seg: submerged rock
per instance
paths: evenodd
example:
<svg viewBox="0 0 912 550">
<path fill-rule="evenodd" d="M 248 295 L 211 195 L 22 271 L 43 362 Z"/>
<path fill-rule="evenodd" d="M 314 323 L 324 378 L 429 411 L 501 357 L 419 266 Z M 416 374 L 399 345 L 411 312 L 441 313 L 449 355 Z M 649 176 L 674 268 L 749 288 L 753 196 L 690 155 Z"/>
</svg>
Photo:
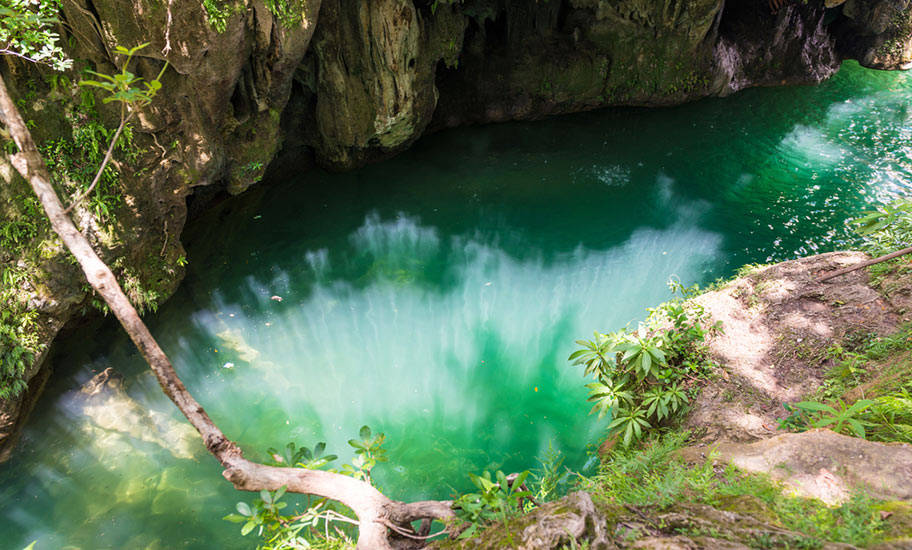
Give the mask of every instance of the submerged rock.
<svg viewBox="0 0 912 550">
<path fill-rule="evenodd" d="M 123 377 L 111 368 L 107 368 L 84 385 L 80 392 L 85 398 L 79 409 L 88 419 L 86 426 L 87 433 L 99 446 L 106 447 L 118 446 L 128 448 L 132 446 L 132 441 L 141 441 L 158 446 L 178 459 L 193 459 L 204 451 L 199 434 L 187 423 L 178 421 L 157 411 L 146 409 L 127 394 L 123 386 Z"/>
</svg>

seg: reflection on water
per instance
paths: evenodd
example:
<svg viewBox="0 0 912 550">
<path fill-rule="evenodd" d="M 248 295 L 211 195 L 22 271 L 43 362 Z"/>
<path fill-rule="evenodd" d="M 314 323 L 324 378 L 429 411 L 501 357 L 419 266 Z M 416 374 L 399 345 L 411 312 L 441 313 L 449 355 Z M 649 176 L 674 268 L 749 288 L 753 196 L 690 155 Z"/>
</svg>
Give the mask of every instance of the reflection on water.
<svg viewBox="0 0 912 550">
<path fill-rule="evenodd" d="M 574 339 L 635 321 L 646 308 L 668 297 L 664 282 L 674 274 L 687 284 L 711 280 L 746 262 L 783 259 L 852 242 L 843 220 L 871 203 L 888 200 L 910 188 L 910 92 L 905 74 L 868 72 L 852 65 L 822 87 L 753 91 L 673 109 L 606 111 L 530 124 L 512 124 L 454 131 L 421 141 L 410 153 L 345 176 L 310 173 L 219 206 L 188 230 L 190 272 L 180 291 L 149 322 L 186 383 L 225 432 L 254 459 L 263 459 L 267 447 L 328 441 L 328 450 L 348 459 L 347 442 L 363 423 L 387 434 L 391 463 L 377 471 L 378 482 L 391 497 L 407 499 L 444 497 L 466 487 L 466 471 L 526 469 L 551 441 L 576 469 L 587 463 L 586 446 L 596 442 L 603 425 L 588 416 L 581 373 L 565 363 Z M 254 543 L 220 520 L 238 498 L 165 397 L 128 341 L 111 322 L 86 328 L 52 355 L 58 371 L 13 460 L 0 468 L 1 529 L 16 550 L 38 538 L 39 548 L 100 549 L 251 548 Z M 78 387 L 109 366 L 125 376 L 124 389 L 87 397 Z"/>
</svg>

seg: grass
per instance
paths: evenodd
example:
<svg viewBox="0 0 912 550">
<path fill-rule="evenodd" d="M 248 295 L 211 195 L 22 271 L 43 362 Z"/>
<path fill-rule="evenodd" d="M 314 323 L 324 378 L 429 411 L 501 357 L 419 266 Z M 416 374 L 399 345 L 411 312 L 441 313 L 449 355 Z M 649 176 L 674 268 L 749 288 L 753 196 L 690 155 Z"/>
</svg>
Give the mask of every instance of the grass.
<svg viewBox="0 0 912 550">
<path fill-rule="evenodd" d="M 835 363 L 826 374 L 824 383 L 817 393 L 810 397 L 811 401 L 830 403 L 842 400 L 850 403 L 858 399 L 872 400 L 871 407 L 859 415 L 859 419 L 870 424 L 866 430 L 865 438 L 877 441 L 912 443 L 912 324 L 906 324 L 893 334 L 883 337 L 877 337 L 869 334 L 851 336 L 845 344 L 834 343 L 827 350 L 827 354 Z"/>
<path fill-rule="evenodd" d="M 735 511 L 744 512 L 743 502 L 752 502 L 753 513 L 746 512 L 762 522 L 780 526 L 803 536 L 797 547 L 820 548 L 826 542 L 841 542 L 862 546 L 877 542 L 882 536 L 882 523 L 877 508 L 878 502 L 859 493 L 840 506 L 830 507 L 817 500 L 791 496 L 783 492 L 782 486 L 764 476 L 745 473 L 732 466 L 721 468 L 715 467 L 712 455 L 702 464 L 693 466 L 684 463 L 674 452 L 686 444 L 688 435 L 684 433 L 671 433 L 648 440 L 641 448 L 630 450 L 617 449 L 603 462 L 598 475 L 583 481 L 584 488 L 592 494 L 594 500 L 604 505 L 643 507 L 664 511 L 686 504 L 705 504 L 722 510 L 731 509 L 733 501 L 743 504 Z M 726 536 L 723 525 L 717 536 Z"/>
</svg>

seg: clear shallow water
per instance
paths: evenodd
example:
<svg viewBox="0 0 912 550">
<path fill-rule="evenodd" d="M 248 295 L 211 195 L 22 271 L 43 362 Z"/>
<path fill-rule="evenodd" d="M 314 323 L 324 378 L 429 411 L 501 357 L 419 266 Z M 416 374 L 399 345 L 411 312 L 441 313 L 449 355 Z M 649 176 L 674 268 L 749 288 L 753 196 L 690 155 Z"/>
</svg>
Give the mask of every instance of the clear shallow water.
<svg viewBox="0 0 912 550">
<path fill-rule="evenodd" d="M 341 176 L 311 172 L 221 205 L 187 231 L 189 274 L 179 293 L 148 320 L 188 386 L 220 426 L 254 458 L 263 459 L 266 447 L 325 440 L 344 459 L 351 457 L 346 442 L 365 423 L 387 434 L 391 463 L 376 470 L 380 485 L 395 499 L 446 497 L 452 489 L 466 489 L 465 472 L 486 469 L 525 470 L 551 441 L 580 469 L 604 425 L 589 417 L 580 372 L 565 362 L 575 339 L 641 319 L 644 309 L 669 297 L 664 283 L 673 274 L 688 284 L 726 276 L 743 263 L 780 260 L 849 246 L 853 239 L 842 222 L 864 208 L 912 189 L 912 82 L 906 74 L 869 72 L 849 63 L 833 80 L 816 88 L 750 90 L 729 98 L 662 110 L 611 110 L 537 122 L 457 130 L 430 137 L 391 161 Z M 243 549 L 256 545 L 220 519 L 239 499 L 197 441 L 183 441 L 179 417 L 120 330 L 111 322 L 86 328 L 54 352 L 55 379 L 40 402 L 14 459 L 0 467 L 0 546 L 17 550 L 38 538 L 38 549 Z M 109 365 L 125 375 L 128 395 L 139 407 L 119 402 L 117 411 L 155 410 L 157 415 L 119 424 L 78 396 L 78 386 Z"/>
</svg>

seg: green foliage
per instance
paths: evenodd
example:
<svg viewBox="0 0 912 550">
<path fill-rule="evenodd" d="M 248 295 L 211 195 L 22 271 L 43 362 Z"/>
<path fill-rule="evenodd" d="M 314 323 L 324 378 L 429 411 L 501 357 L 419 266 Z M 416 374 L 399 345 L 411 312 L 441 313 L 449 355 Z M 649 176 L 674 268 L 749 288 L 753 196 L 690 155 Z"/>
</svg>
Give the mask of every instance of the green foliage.
<svg viewBox="0 0 912 550">
<path fill-rule="evenodd" d="M 29 269 L 27 264 L 17 260 L 24 256 L 29 244 L 44 228 L 38 225 L 43 218 L 38 216 L 40 206 L 35 195 L 22 195 L 14 198 L 15 209 L 11 215 L 0 222 L 0 303 L 3 307 L 0 311 L 0 399 L 9 399 L 19 396 L 27 387 L 23 377 L 34 358 L 41 350 L 37 334 L 37 312 L 30 310 L 23 301 L 22 290 L 29 280 Z"/>
<path fill-rule="evenodd" d="M 872 426 L 869 436 L 871 440 L 912 443 L 912 382 L 908 382 L 903 389 L 875 398 L 867 413 L 867 418 Z"/>
<path fill-rule="evenodd" d="M 341 472 L 354 478 L 371 482 L 370 473 L 378 462 L 387 462 L 386 451 L 381 447 L 385 441 L 385 434 L 381 433 L 374 436 L 369 426 L 362 426 L 359 433 L 360 439 L 352 439 L 347 442 L 355 449 L 356 455 L 350 464 L 343 465 Z"/>
<path fill-rule="evenodd" d="M 836 407 L 822 403 L 811 401 L 805 401 L 797 403 L 792 406 L 785 405 L 787 411 L 791 412 L 790 416 L 780 421 L 779 429 L 790 429 L 794 431 L 804 431 L 811 428 L 827 428 L 839 433 L 865 438 L 867 427 L 873 424 L 861 419 L 862 413 L 872 405 L 873 401 L 863 399 L 849 405 L 838 398 Z"/>
<path fill-rule="evenodd" d="M 861 235 L 866 238 L 868 247 L 880 253 L 886 253 L 912 244 L 912 199 L 901 199 L 886 205 L 880 206 L 875 210 L 864 212 L 862 216 L 850 222 L 857 226 L 856 231 Z"/>
<path fill-rule="evenodd" d="M 296 449 L 295 443 L 291 442 L 281 452 L 273 448 L 268 449 L 267 453 L 273 458 L 272 465 L 279 466 L 291 466 L 309 469 L 319 469 L 327 465 L 338 458 L 335 454 L 323 455 L 326 447 L 325 441 L 317 443 L 313 450 L 305 446 Z"/>
<path fill-rule="evenodd" d="M 243 3 L 236 0 L 203 0 L 203 5 L 206 12 L 209 25 L 219 33 L 225 32 L 228 20 L 233 14 L 244 12 L 244 7 Z"/>
<path fill-rule="evenodd" d="M 33 329 L 33 323 L 38 313 L 31 311 L 12 311 L 8 309 L 0 310 L 0 399 L 9 399 L 20 395 L 26 388 L 26 384 L 23 378 L 38 349 L 37 337 Z"/>
<path fill-rule="evenodd" d="M 209 25 L 219 33 L 223 33 L 227 28 L 227 23 L 231 16 L 241 13 L 246 9 L 244 3 L 237 0 L 203 0 L 203 5 L 206 12 Z M 266 7 L 278 20 L 285 27 L 289 28 L 303 23 L 307 16 L 307 0 L 265 0 Z"/>
<path fill-rule="evenodd" d="M 60 7 L 59 0 L 0 0 L 0 55 L 13 55 L 37 63 L 45 64 L 59 71 L 70 68 L 72 64 L 58 44 L 59 35 L 51 29 L 58 22 L 57 13 Z"/>
<path fill-rule="evenodd" d="M 835 363 L 827 373 L 823 386 L 812 399 L 800 403 L 784 405 L 788 416 L 779 420 L 780 429 L 798 431 L 819 427 L 829 428 L 835 431 L 873 440 L 891 442 L 896 441 L 912 443 L 912 382 L 908 381 L 910 372 L 908 352 L 912 349 L 912 326 L 906 325 L 895 333 L 881 338 L 869 333 L 848 334 L 841 342 L 835 342 L 826 349 L 826 357 Z M 863 398 L 848 406 L 843 400 L 843 396 L 857 394 L 860 386 Z M 880 382 L 870 385 L 863 385 L 872 374 L 877 374 Z"/>
<path fill-rule="evenodd" d="M 842 542 L 863 546 L 876 542 L 882 533 L 882 522 L 876 509 L 877 502 L 861 494 L 854 494 L 847 503 L 832 507 L 814 499 L 807 499 L 783 494 L 782 487 L 764 476 L 747 474 L 732 466 L 722 469 L 714 468 L 714 457 L 711 452 L 704 463 L 692 466 L 685 464 L 675 452 L 687 442 L 687 434 L 673 433 L 660 437 L 648 438 L 640 448 L 616 448 L 604 462 L 596 476 L 581 481 L 597 502 L 620 505 L 647 506 L 664 510 L 683 503 L 704 504 L 724 509 L 730 498 L 748 496 L 756 498 L 767 508 L 775 523 L 806 536 L 802 541 L 795 541 L 797 547 L 820 548 L 825 541 Z"/>
<path fill-rule="evenodd" d="M 122 105 L 138 109 L 148 105 L 162 86 L 160 80 L 168 66 L 167 61 L 156 78 L 147 82 L 136 76 L 128 70 L 132 57 L 138 52 L 149 44 L 145 43 L 130 49 L 117 45 L 114 52 L 127 56 L 120 72 L 112 76 L 89 70 L 84 71 L 100 79 L 96 80 L 84 79 L 79 81 L 79 85 L 100 88 L 108 93 L 103 100 L 105 104 L 116 102 Z"/>
<path fill-rule="evenodd" d="M 64 115 L 71 130 L 70 136 L 43 141 L 38 147 L 58 188 L 72 197 L 78 196 L 88 189 L 96 175 L 107 148 L 115 132 L 105 127 L 96 108 L 94 97 L 88 90 L 82 90 L 77 101 L 68 105 Z M 113 211 L 122 199 L 117 188 L 120 180 L 119 172 L 109 163 L 103 170 L 95 191 L 91 196 L 87 197 L 89 209 L 99 222 L 113 224 Z M 115 146 L 126 158 L 129 163 L 135 161 L 139 154 L 138 148 L 134 145 L 132 129 L 128 124 Z"/>
<path fill-rule="evenodd" d="M 282 25 L 289 28 L 302 23 L 306 19 L 307 13 L 307 9 L 306 0 L 265 0 L 266 5 L 269 10 L 279 21 Z"/>
<path fill-rule="evenodd" d="M 338 527 L 339 523 L 349 525 L 357 523 L 339 505 L 325 498 L 307 500 L 303 511 L 296 511 L 290 515 L 284 515 L 283 510 L 289 505 L 281 500 L 285 492 L 284 486 L 275 492 L 264 491 L 250 504 L 240 501 L 236 506 L 237 512 L 223 517 L 226 521 L 242 524 L 241 533 L 243 537 L 255 531 L 262 538 L 258 550 L 288 550 L 306 548 L 320 548 L 330 550 L 354 548 L 353 543 L 348 533 Z M 383 447 L 385 434 L 374 434 L 368 426 L 362 426 L 359 432 L 359 439 L 353 439 L 348 442 L 355 450 L 355 456 L 351 463 L 343 466 L 341 472 L 332 469 L 328 471 L 346 474 L 358 479 L 371 482 L 370 472 L 377 463 L 387 461 Z M 320 441 L 312 448 L 289 443 L 281 451 L 274 448 L 267 449 L 271 465 L 309 469 L 321 469 L 338 458 L 334 454 L 325 454 L 326 444 Z"/>
<path fill-rule="evenodd" d="M 552 501 L 564 495 L 570 473 L 567 468 L 562 469 L 565 459 L 561 452 L 553 447 L 552 442 L 549 441 L 548 447 L 543 458 L 536 458 L 542 467 L 531 471 L 530 480 L 530 485 L 535 488 L 534 498 L 539 503 Z"/>
<path fill-rule="evenodd" d="M 290 550 L 312 548 L 353 548 L 352 540 L 340 530 L 329 533 L 328 528 L 333 520 L 337 520 L 351 522 L 349 518 L 333 510 L 329 501 L 324 498 L 309 502 L 303 512 L 296 512 L 290 515 L 284 515 L 283 511 L 289 504 L 282 501 L 287 487 L 283 486 L 275 491 L 261 490 L 259 497 L 250 504 L 241 501 L 236 504 L 237 513 L 227 514 L 223 519 L 232 523 L 241 524 L 241 535 L 246 536 L 254 531 L 262 539 L 257 550 Z M 321 533 L 321 523 L 324 528 Z"/>
<path fill-rule="evenodd" d="M 522 488 L 530 471 L 519 473 L 512 481 L 508 481 L 506 476 L 503 472 L 498 470 L 493 477 L 489 471 L 484 471 L 481 476 L 470 473 L 469 478 L 478 491 L 460 495 L 454 500 L 453 507 L 458 519 L 469 525 L 460 534 L 458 538 L 463 539 L 475 536 L 479 530 L 495 522 L 507 522 L 509 518 L 523 513 L 522 500 L 531 496 L 531 492 Z"/>
<path fill-rule="evenodd" d="M 692 383 L 696 378 L 707 374 L 712 365 L 705 343 L 707 336 L 722 330 L 720 323 L 711 324 L 702 306 L 691 301 L 676 299 L 649 310 L 648 318 L 630 333 L 626 329 L 606 334 L 596 332 L 593 341 L 576 341 L 583 348 L 570 355 L 569 360 L 584 367 L 584 374 L 596 380 L 588 384 L 590 401 L 595 402 L 591 412 L 598 412 L 599 418 L 610 413 L 613 421 L 608 426 L 609 436 L 618 436 L 625 447 L 641 439 L 648 430 L 663 425 L 683 412 L 689 402 L 689 397 L 696 389 Z M 672 288 L 686 295 L 695 291 L 671 283 Z"/>
</svg>

